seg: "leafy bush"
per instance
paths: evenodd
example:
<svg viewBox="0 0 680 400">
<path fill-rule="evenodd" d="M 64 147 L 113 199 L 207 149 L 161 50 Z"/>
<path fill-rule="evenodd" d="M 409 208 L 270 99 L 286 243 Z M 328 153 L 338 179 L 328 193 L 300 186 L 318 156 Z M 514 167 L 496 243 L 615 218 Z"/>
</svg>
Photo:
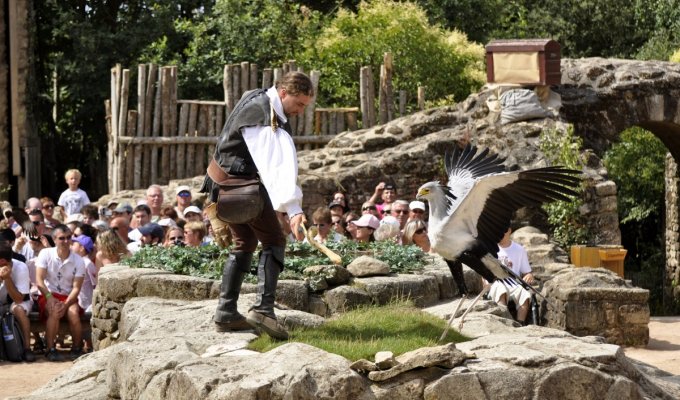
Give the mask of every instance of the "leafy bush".
<svg viewBox="0 0 680 400">
<path fill-rule="evenodd" d="M 394 60 L 393 86 L 397 90 L 402 89 L 414 94 L 420 85 L 427 86 L 428 97 L 436 99 L 452 94 L 458 101 L 483 84 L 480 73 L 483 69 L 482 62 L 484 50 L 480 45 L 469 42 L 463 33 L 446 31 L 436 26 L 430 25 L 424 10 L 411 2 L 397 2 L 386 0 L 378 0 L 370 2 L 361 2 L 356 14 L 342 8 L 333 20 L 322 30 L 320 35 L 305 45 L 306 49 L 300 58 L 300 62 L 322 72 L 323 85 L 320 89 L 320 102 L 342 106 L 359 103 L 359 75 L 361 66 L 372 66 L 375 85 L 379 84 L 379 68 L 382 63 L 385 52 L 391 52 Z"/>
<path fill-rule="evenodd" d="M 223 267 L 227 259 L 230 249 L 222 249 L 215 245 L 209 245 L 196 248 L 188 247 L 144 247 L 138 252 L 121 262 L 133 268 L 154 268 L 169 271 L 178 274 L 195 276 L 213 279 L 221 279 Z M 362 254 L 370 255 L 389 264 L 393 273 L 409 273 L 420 271 L 428 260 L 427 255 L 415 245 L 403 246 L 393 242 L 375 242 L 365 245 L 352 241 L 326 243 L 326 245 L 340 255 L 345 266 Z M 284 262 L 285 266 L 280 278 L 302 280 L 304 268 L 315 265 L 330 265 L 329 259 L 307 243 L 294 242 L 287 245 Z M 257 265 L 257 257 L 254 257 L 251 268 L 255 269 Z M 246 281 L 254 282 L 256 278 L 250 275 Z"/>
<path fill-rule="evenodd" d="M 580 208 L 583 204 L 583 196 L 576 196 L 570 201 L 556 201 L 542 206 L 548 215 L 548 221 L 553 229 L 553 239 L 561 246 L 567 249 L 570 245 L 586 243 L 589 235 L 585 219 L 580 212 Z M 540 136 L 539 147 L 552 165 L 560 165 L 571 169 L 582 170 L 584 165 L 580 150 L 582 146 L 582 139 L 574 135 L 571 124 L 565 132 L 557 129 L 543 130 Z M 580 187 L 575 190 L 580 193 L 584 189 Z"/>
</svg>

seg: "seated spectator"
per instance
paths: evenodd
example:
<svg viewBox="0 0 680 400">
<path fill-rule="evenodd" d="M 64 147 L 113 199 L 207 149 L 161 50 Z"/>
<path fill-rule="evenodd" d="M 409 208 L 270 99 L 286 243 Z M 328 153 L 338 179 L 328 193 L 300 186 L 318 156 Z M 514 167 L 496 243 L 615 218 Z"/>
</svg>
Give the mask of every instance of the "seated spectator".
<svg viewBox="0 0 680 400">
<path fill-rule="evenodd" d="M 139 228 L 151 222 L 151 210 L 146 204 L 141 204 L 136 206 L 134 210 L 130 226 L 135 228 L 128 233 L 129 241 L 134 242 L 141 240 L 141 235 L 139 231 Z"/>
<path fill-rule="evenodd" d="M 7 300 L 11 300 L 11 305 L 9 305 L 9 310 L 15 317 L 19 324 L 23 338 L 24 349 L 22 358 L 26 361 L 31 362 L 35 361 L 35 356 L 30 347 L 30 322 L 28 316 L 32 307 L 32 300 L 30 294 L 30 281 L 28 267 L 22 262 L 12 259 L 12 249 L 8 244 L 4 243 L 0 245 L 0 306 L 7 306 Z"/>
<path fill-rule="evenodd" d="M 530 285 L 534 283 L 534 279 L 526 251 L 523 246 L 511 240 L 512 229 L 508 228 L 503 237 L 499 243 L 498 260 L 520 277 Z M 519 285 L 511 286 L 507 285 L 499 280 L 494 281 L 489 292 L 489 296 L 497 303 L 503 305 L 507 305 L 509 300 L 513 301 L 517 307 L 517 320 L 521 323 L 525 325 L 530 306 L 531 295 L 528 291 Z M 489 283 L 483 280 L 484 285 Z"/>
<path fill-rule="evenodd" d="M 185 246 L 184 239 L 184 233 L 183 228 L 176 226 L 175 227 L 171 227 L 167 230 L 163 244 L 166 248 L 174 246 Z"/>
<path fill-rule="evenodd" d="M 342 235 L 332 230 L 332 223 L 331 212 L 329 209 L 322 207 L 318 207 L 312 215 L 313 226 L 317 228 L 317 234 L 314 238 L 314 240 L 321 243 L 325 243 L 328 241 L 339 242 L 345 239 Z"/>
<path fill-rule="evenodd" d="M 349 200 L 346 194 L 340 191 L 336 191 L 333 195 L 333 197 L 331 201 L 331 203 L 335 202 L 341 204 L 343 208 L 343 214 L 351 210 L 349 203 Z"/>
<path fill-rule="evenodd" d="M 54 227 L 64 222 L 59 220 L 54 216 L 55 210 L 55 202 L 49 197 L 42 197 L 40 199 L 42 206 L 42 213 L 44 216 L 46 225 L 50 231 Z"/>
<path fill-rule="evenodd" d="M 377 205 L 378 217 L 381 218 L 385 215 L 389 215 L 384 212 L 384 207 L 393 203 L 397 195 L 396 186 L 391 183 L 380 182 L 376 187 L 374 193 L 368 201 L 373 203 Z"/>
<path fill-rule="evenodd" d="M 400 238 L 400 234 L 399 223 L 396 218 L 390 215 L 386 215 L 381 221 L 380 219 L 380 225 L 374 234 L 375 240 L 380 241 L 391 240 L 395 242 L 399 242 Z"/>
<path fill-rule="evenodd" d="M 95 264 L 99 270 L 103 266 L 120 262 L 124 258 L 131 254 L 128 250 L 126 245 L 122 240 L 118 233 L 112 229 L 100 233 L 96 240 L 96 249 Z"/>
<path fill-rule="evenodd" d="M 402 245 L 409 245 L 413 244 L 419 246 L 425 253 L 430 252 L 431 248 L 429 238 L 427 235 L 427 224 L 423 221 L 419 219 L 407 222 L 402 235 Z"/>
<path fill-rule="evenodd" d="M 53 218 L 61 223 L 63 223 L 66 221 L 67 217 L 65 210 L 62 206 L 58 205 L 54 207 Z"/>
<path fill-rule="evenodd" d="M 129 220 L 124 216 L 117 216 L 112 219 L 109 224 L 110 229 L 115 231 L 126 245 L 130 241 L 128 236 L 129 232 Z"/>
<path fill-rule="evenodd" d="M 342 203 L 334 201 L 329 204 L 328 208 L 330 212 L 331 215 L 341 216 L 345 213 Z"/>
<path fill-rule="evenodd" d="M 127 219 L 127 224 L 130 228 L 131 224 L 133 209 L 133 207 L 127 203 L 122 203 L 117 205 L 117 207 L 113 210 L 113 214 L 111 218 L 122 217 Z"/>
<path fill-rule="evenodd" d="M 140 247 L 161 245 L 164 239 L 164 232 L 162 227 L 156 223 L 149 223 L 138 229 L 141 235 L 139 243 L 142 245 Z"/>
<path fill-rule="evenodd" d="M 196 206 L 188 206 L 184 211 L 184 217 L 185 221 L 189 222 L 192 221 L 198 221 L 202 222 L 203 221 L 203 217 L 202 210 Z"/>
<path fill-rule="evenodd" d="M 375 204 L 371 202 L 364 202 L 361 209 L 362 215 L 370 214 L 380 219 L 380 214 Z"/>
<path fill-rule="evenodd" d="M 149 208 L 151 212 L 150 213 L 151 222 L 157 222 L 161 217 L 161 211 L 164 199 L 164 195 L 160 186 L 156 184 L 151 184 L 148 188 L 146 192 L 146 204 Z"/>
<path fill-rule="evenodd" d="M 0 244 L 4 243 L 8 244 L 11 249 L 14 245 L 16 240 L 16 236 L 15 231 L 8 227 L 0 229 Z M 12 258 L 16 260 L 20 261 L 24 263 L 26 262 L 26 258 L 22 255 L 18 253 L 13 251 Z"/>
<path fill-rule="evenodd" d="M 184 242 L 187 246 L 192 247 L 198 247 L 202 245 L 204 237 L 206 236 L 207 232 L 205 225 L 202 221 L 187 221 L 184 227 Z"/>
<path fill-rule="evenodd" d="M 175 209 L 177 216 L 183 217 L 185 209 L 191 205 L 192 199 L 191 187 L 184 185 L 182 185 L 177 187 L 175 191 L 176 195 L 176 202 L 177 206 L 173 208 Z"/>
<path fill-rule="evenodd" d="M 404 200 L 397 200 L 393 202 L 391 209 L 391 215 L 395 217 L 399 221 L 400 225 L 400 230 L 404 231 L 403 230 L 405 226 L 409 216 L 409 203 Z"/>
<path fill-rule="evenodd" d="M 86 274 L 85 274 L 82 287 L 78 297 L 78 303 L 81 308 L 87 312 L 91 311 L 93 291 L 97 284 L 98 271 L 90 256 L 93 255 L 94 243 L 91 238 L 85 235 L 81 235 L 79 236 L 74 236 L 71 250 L 82 257 L 85 264 Z"/>
<path fill-rule="evenodd" d="M 344 219 L 343 216 L 335 216 L 335 215 L 331 217 L 332 222 L 331 224 L 334 231 L 339 234 L 345 238 L 347 238 L 348 233 L 346 228 L 346 224 Z"/>
<path fill-rule="evenodd" d="M 416 219 L 426 220 L 426 207 L 424 202 L 415 200 L 409 203 L 409 215 L 408 222 Z"/>
<path fill-rule="evenodd" d="M 350 211 L 343 216 L 345 222 L 345 226 L 348 234 L 348 238 L 354 240 L 356 240 L 356 226 L 352 222 L 358 220 L 360 216 L 352 211 Z"/>
<path fill-rule="evenodd" d="M 99 219 L 99 209 L 96 205 L 92 204 L 87 204 L 81 208 L 79 212 L 84 216 L 82 221 L 84 224 L 93 225 L 94 222 Z"/>
<path fill-rule="evenodd" d="M 380 220 L 372 214 L 366 214 L 357 220 L 350 223 L 356 227 L 355 241 L 362 243 L 366 243 L 375 241 L 373 234 L 380 225 Z"/>
<path fill-rule="evenodd" d="M 52 234 L 57 247 L 44 249 L 36 259 L 36 283 L 42 295 L 39 299 L 39 305 L 41 317 L 46 323 L 46 331 L 45 335 L 48 351 L 45 355 L 49 361 L 60 361 L 63 357 L 56 351 L 55 342 L 60 320 L 65 316 L 68 320 L 73 344 L 71 350 L 71 359 L 77 359 L 82 353 L 82 330 L 80 317 L 84 312 L 78 304 L 78 298 L 86 272 L 83 258 L 71 251 L 72 232 L 66 225 L 58 225 L 54 229 Z"/>
</svg>

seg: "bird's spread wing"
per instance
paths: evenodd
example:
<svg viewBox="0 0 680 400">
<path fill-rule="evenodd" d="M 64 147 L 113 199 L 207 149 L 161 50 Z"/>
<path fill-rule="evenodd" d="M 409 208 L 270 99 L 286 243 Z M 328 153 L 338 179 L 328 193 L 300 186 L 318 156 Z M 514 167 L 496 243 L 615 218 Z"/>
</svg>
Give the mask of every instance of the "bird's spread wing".
<svg viewBox="0 0 680 400">
<path fill-rule="evenodd" d="M 440 237 L 454 238 L 461 235 L 470 235 L 483 244 L 495 257 L 497 250 L 497 244 L 509 226 L 513 213 L 520 208 L 527 206 L 534 206 L 555 200 L 569 200 L 568 196 L 578 194 L 572 189 L 580 184 L 579 171 L 571 170 L 559 166 L 534 169 L 523 171 L 503 172 L 502 160 L 495 155 L 489 155 L 487 149 L 476 155 L 476 148 L 469 146 L 464 150 L 454 152 L 453 156 L 447 158 L 446 166 L 449 173 L 449 186 L 456 197 L 452 202 L 448 217 L 441 224 Z"/>
<path fill-rule="evenodd" d="M 477 155 L 477 148 L 468 144 L 463 150 L 456 148 L 453 153 L 446 154 L 445 159 L 445 166 L 448 178 L 448 187 L 452 196 L 449 196 L 450 202 L 450 211 L 455 210 L 472 188 L 476 180 L 486 175 L 504 172 L 505 168 L 503 164 L 503 159 L 494 154 L 490 155 L 488 149 L 485 149 Z"/>
</svg>

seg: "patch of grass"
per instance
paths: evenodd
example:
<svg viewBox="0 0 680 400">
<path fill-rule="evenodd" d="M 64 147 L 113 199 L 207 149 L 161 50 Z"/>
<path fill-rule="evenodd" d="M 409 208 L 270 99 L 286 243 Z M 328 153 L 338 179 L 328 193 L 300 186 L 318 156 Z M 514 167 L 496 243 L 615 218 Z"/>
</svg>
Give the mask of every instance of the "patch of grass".
<svg viewBox="0 0 680 400">
<path fill-rule="evenodd" d="M 290 331 L 290 342 L 302 342 L 344 357 L 352 361 L 360 359 L 373 360 L 377 351 L 391 351 L 396 356 L 415 349 L 443 344 L 437 342 L 446 326 L 447 322 L 415 307 L 412 303 L 403 301 L 383 306 L 366 306 L 334 317 L 318 328 L 298 329 Z M 267 335 L 263 335 L 248 345 L 250 349 L 263 352 L 268 351 L 288 342 L 274 340 Z M 471 340 L 451 328 L 444 342 L 458 343 Z"/>
</svg>

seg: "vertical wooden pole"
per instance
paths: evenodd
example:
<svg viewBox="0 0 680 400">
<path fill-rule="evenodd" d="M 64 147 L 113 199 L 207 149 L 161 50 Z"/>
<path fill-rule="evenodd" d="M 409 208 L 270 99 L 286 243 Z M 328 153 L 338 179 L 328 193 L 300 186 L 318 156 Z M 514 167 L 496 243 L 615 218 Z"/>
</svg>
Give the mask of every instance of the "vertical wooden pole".
<svg viewBox="0 0 680 400">
<path fill-rule="evenodd" d="M 424 86 L 419 86 L 418 89 L 418 100 L 417 98 L 418 109 L 422 111 L 425 107 L 425 91 L 426 87 Z"/>
<path fill-rule="evenodd" d="M 337 119 L 336 123 L 337 125 L 336 129 L 336 133 L 340 133 L 345 131 L 346 129 L 345 116 L 349 113 L 345 111 L 338 111 L 337 114 Z"/>
<path fill-rule="evenodd" d="M 404 90 L 400 90 L 399 93 L 399 115 L 403 117 L 406 113 L 407 92 Z"/>
<path fill-rule="evenodd" d="M 188 128 L 188 136 L 193 137 L 197 135 L 197 122 L 199 111 L 199 105 L 196 103 L 192 103 L 190 106 Z M 195 145 L 191 144 L 187 144 L 186 149 L 186 169 L 188 174 L 190 174 L 194 171 L 195 161 Z"/>
<path fill-rule="evenodd" d="M 155 101 L 153 118 L 152 137 L 159 137 L 161 133 L 162 100 L 161 102 L 162 94 L 162 88 L 161 79 L 162 69 L 157 69 L 157 75 L 153 77 L 156 81 L 155 92 Z M 159 149 L 158 145 L 152 145 L 150 150 L 151 154 L 150 161 L 151 166 L 150 171 L 150 184 L 159 184 L 158 161 L 158 155 Z"/>
<path fill-rule="evenodd" d="M 270 88 L 273 84 L 273 70 L 270 68 L 265 68 L 264 70 L 263 68 L 262 88 L 266 89 Z"/>
<path fill-rule="evenodd" d="M 310 104 L 306 107 L 305 112 L 305 119 L 304 130 L 303 135 L 309 135 L 313 134 L 314 128 L 314 119 L 319 80 L 320 72 L 314 70 L 310 72 L 310 79 L 312 83 L 314 90 L 314 95 Z"/>
<path fill-rule="evenodd" d="M 171 68 L 166 66 L 161 68 L 161 109 L 162 115 L 161 119 L 162 123 L 162 136 L 165 137 L 170 136 L 171 126 L 171 86 L 172 82 L 171 75 Z M 159 183 L 165 184 L 169 181 L 170 151 L 170 146 L 161 146 L 161 161 L 160 182 L 156 182 Z"/>
<path fill-rule="evenodd" d="M 217 115 L 220 115 L 222 107 L 215 105 L 209 105 L 208 112 L 208 125 L 207 136 L 215 137 L 219 128 L 217 128 Z M 214 145 L 205 145 L 203 150 L 206 155 L 206 160 L 201 173 L 204 173 L 207 168 L 208 164 L 212 158 Z"/>
<path fill-rule="evenodd" d="M 248 62 L 241 62 L 240 67 L 240 81 L 241 85 L 240 94 L 241 95 L 249 90 L 250 80 L 250 63 Z"/>
<path fill-rule="evenodd" d="M 144 136 L 145 132 L 146 102 L 147 97 L 146 93 L 147 79 L 147 68 L 146 64 L 140 64 L 138 67 L 137 102 L 137 127 L 136 136 L 140 137 Z M 143 145 L 134 145 L 134 162 L 132 184 L 132 189 L 137 189 L 141 188 L 142 165 L 143 149 Z"/>
<path fill-rule="evenodd" d="M 158 66 L 154 64 L 150 64 L 146 85 L 146 107 L 145 111 L 143 136 L 148 137 L 152 136 L 154 120 L 154 107 L 155 91 L 157 82 Z M 142 166 L 141 187 L 148 187 L 151 183 L 151 156 L 153 147 L 147 144 L 148 145 L 143 145 L 144 151 L 143 150 Z"/>
<path fill-rule="evenodd" d="M 234 99 L 234 106 L 239 101 L 242 95 L 241 88 L 241 72 L 240 65 L 234 64 L 232 67 L 232 75 L 233 83 L 232 90 L 232 95 Z"/>
<path fill-rule="evenodd" d="M 184 178 L 189 177 L 185 162 L 186 145 L 180 143 L 177 147 L 177 157 L 176 161 L 177 165 L 176 169 L 178 178 Z M 190 105 L 188 103 L 184 103 L 181 107 L 180 111 L 178 131 L 178 136 L 183 137 L 187 136 L 189 112 Z"/>
<path fill-rule="evenodd" d="M 284 70 L 281 68 L 275 68 L 274 70 L 273 77 L 274 81 L 273 84 L 274 84 L 281 79 L 284 74 Z"/>
<path fill-rule="evenodd" d="M 347 128 L 350 132 L 351 131 L 357 130 L 357 115 L 356 111 L 352 111 L 347 113 Z"/>
<path fill-rule="evenodd" d="M 178 118 L 177 95 L 177 66 L 169 66 L 170 72 L 170 126 L 169 137 L 177 137 L 178 127 Z M 175 162 L 177 155 L 177 151 L 178 144 L 170 145 L 169 175 L 169 179 L 177 179 L 177 163 Z"/>
<path fill-rule="evenodd" d="M 206 157 L 206 146 L 202 144 L 197 144 L 195 147 L 195 161 L 193 165 L 193 176 L 204 174 L 207 168 Z M 209 114 L 210 105 L 202 104 L 199 109 L 199 114 L 197 130 L 197 136 L 207 136 L 210 115 Z"/>
<path fill-rule="evenodd" d="M 120 101 L 119 122 L 118 120 L 119 127 L 117 132 L 118 136 L 125 135 L 127 124 L 128 98 L 129 98 L 129 69 L 124 69 L 122 72 L 122 76 L 120 94 Z M 120 147 L 120 142 L 117 149 L 118 167 L 117 186 L 119 191 L 126 189 L 125 168 L 125 157 L 124 148 Z"/>
<path fill-rule="evenodd" d="M 118 64 L 111 69 L 111 97 L 110 101 L 111 119 L 111 142 L 112 144 L 110 152 L 109 169 L 108 177 L 109 177 L 110 192 L 115 193 L 119 190 L 118 185 L 118 168 L 117 164 L 118 160 L 117 154 L 118 144 L 118 126 L 119 113 L 120 77 L 122 72 L 122 68 L 120 64 Z"/>
<path fill-rule="evenodd" d="M 258 65 L 254 63 L 250 63 L 249 67 L 250 73 L 249 86 L 249 90 L 255 89 L 258 88 Z"/>
<path fill-rule="evenodd" d="M 109 193 L 114 193 L 113 188 L 113 179 L 112 179 L 114 167 L 113 156 L 114 144 L 113 140 L 112 117 L 111 104 L 112 102 L 110 98 L 104 101 L 106 119 L 107 147 L 107 177 L 108 187 Z M 112 81 L 113 79 L 113 72 L 112 74 Z M 113 94 L 110 96 L 113 97 Z"/>
<path fill-rule="evenodd" d="M 227 112 L 229 113 L 233 110 L 234 104 L 232 95 L 233 87 L 232 89 L 233 82 L 232 73 L 232 69 L 230 65 L 225 65 L 223 73 L 223 82 L 224 98 L 225 104 L 227 108 Z"/>
<path fill-rule="evenodd" d="M 123 147 L 125 160 L 125 189 L 133 189 L 133 181 L 135 162 L 135 146 L 131 144 L 128 144 Z M 136 131 L 138 115 L 138 111 L 134 110 L 128 110 L 126 136 L 136 136 Z"/>
<path fill-rule="evenodd" d="M 380 123 L 383 124 L 393 119 L 394 117 L 393 95 L 392 80 L 392 71 L 393 65 L 391 53 L 388 52 L 384 54 L 384 62 L 381 66 L 379 100 L 380 107 L 379 108 L 379 113 Z"/>
</svg>

